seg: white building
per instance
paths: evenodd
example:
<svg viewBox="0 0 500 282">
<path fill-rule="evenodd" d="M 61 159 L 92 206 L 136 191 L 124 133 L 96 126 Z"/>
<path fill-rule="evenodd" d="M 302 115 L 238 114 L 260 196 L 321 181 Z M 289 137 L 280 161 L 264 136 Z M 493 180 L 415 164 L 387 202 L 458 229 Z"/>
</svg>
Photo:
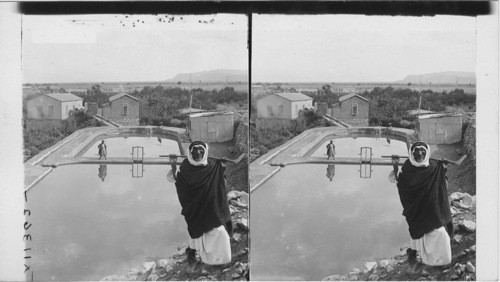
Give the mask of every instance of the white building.
<svg viewBox="0 0 500 282">
<path fill-rule="evenodd" d="M 257 118 L 280 119 L 294 119 L 298 117 L 300 110 L 313 108 L 313 99 L 310 97 L 301 93 L 276 93 L 265 97 L 257 101 Z"/>
<path fill-rule="evenodd" d="M 70 110 L 79 109 L 83 109 L 83 99 L 77 96 L 70 93 L 53 93 L 49 94 L 46 94 L 39 96 L 27 101 L 27 108 L 28 118 L 33 119 L 55 119 L 62 120 L 68 118 Z"/>
</svg>

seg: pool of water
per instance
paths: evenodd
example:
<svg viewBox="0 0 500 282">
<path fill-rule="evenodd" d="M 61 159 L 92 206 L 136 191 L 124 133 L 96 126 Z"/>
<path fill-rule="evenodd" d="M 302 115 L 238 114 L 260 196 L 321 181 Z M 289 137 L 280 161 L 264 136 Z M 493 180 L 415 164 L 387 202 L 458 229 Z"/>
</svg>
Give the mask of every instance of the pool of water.
<svg viewBox="0 0 500 282">
<path fill-rule="evenodd" d="M 319 280 L 331 274 L 347 274 L 354 268 L 361 268 L 364 262 L 390 257 L 399 252 L 399 247 L 409 241 L 408 228 L 402 214 L 402 208 L 395 183 L 389 182 L 390 166 L 372 166 L 370 178 L 360 178 L 360 165 L 310 165 L 293 165 L 284 168 L 251 194 L 251 255 L 252 267 L 251 272 L 252 280 Z"/>
<path fill-rule="evenodd" d="M 376 138 L 370 137 L 347 137 L 343 138 L 332 139 L 336 150 L 335 157 L 359 157 L 361 147 L 372 147 L 372 158 L 379 158 L 384 155 L 390 155 L 395 154 L 404 156 L 408 156 L 408 148 L 405 142 L 387 137 Z M 327 140 L 314 151 L 311 155 L 311 157 L 327 157 L 327 151 L 326 147 L 330 140 Z"/>
<path fill-rule="evenodd" d="M 185 244 L 188 238 L 186 223 L 180 213 L 181 207 L 178 201 L 174 184 L 167 181 L 166 175 L 170 166 L 144 166 L 143 178 L 132 178 L 131 165 L 71 165 L 57 168 L 35 186 L 29 190 L 27 208 L 31 210 L 30 222 L 33 224 L 30 230 L 32 241 L 27 243 L 27 247 L 32 249 L 30 261 L 35 280 L 98 280 L 109 275 L 127 273 L 131 268 L 138 267 L 144 262 L 160 258 L 166 258 L 176 251 L 176 247 Z M 114 146 L 110 141 L 109 148 Z"/>
<path fill-rule="evenodd" d="M 155 136 L 146 138 L 147 137 L 139 137 L 132 136 L 128 137 L 113 137 L 104 139 L 107 149 L 107 157 L 131 157 L 132 147 L 139 146 L 144 147 L 144 158 L 158 157 L 159 155 L 178 154 L 180 150 L 179 143 L 175 140 Z M 90 146 L 86 152 L 81 157 L 98 157 L 98 146 L 102 140 L 98 140 Z"/>
</svg>

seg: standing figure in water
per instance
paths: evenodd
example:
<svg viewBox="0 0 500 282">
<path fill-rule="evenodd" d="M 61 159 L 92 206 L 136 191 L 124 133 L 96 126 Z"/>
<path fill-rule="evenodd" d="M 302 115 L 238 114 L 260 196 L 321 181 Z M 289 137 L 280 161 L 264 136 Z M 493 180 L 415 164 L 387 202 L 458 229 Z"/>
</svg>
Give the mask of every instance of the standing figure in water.
<svg viewBox="0 0 500 282">
<path fill-rule="evenodd" d="M 329 144 L 326 146 L 327 150 L 327 153 L 328 159 L 333 158 L 331 159 L 335 159 L 335 144 L 334 146 L 332 139 Z"/>
<path fill-rule="evenodd" d="M 99 166 L 98 173 L 98 177 L 103 181 L 104 181 L 107 174 L 107 165 L 103 164 L 100 164 Z"/>
<path fill-rule="evenodd" d="M 98 145 L 98 149 L 99 159 L 103 159 L 101 158 L 107 159 L 107 147 L 103 139 L 101 143 L 101 144 Z"/>
<path fill-rule="evenodd" d="M 331 182 L 332 181 L 334 176 L 335 176 L 335 164 L 328 164 L 327 169 L 327 175 L 326 173 L 327 178 L 329 178 Z"/>
<path fill-rule="evenodd" d="M 418 251 L 423 263 L 429 265 L 446 265 L 451 263 L 451 251 L 450 238 L 453 234 L 453 225 L 448 197 L 446 172 L 447 170 L 445 162 L 429 160 L 430 156 L 430 150 L 429 145 L 423 142 L 417 142 L 411 146 L 409 153 L 409 159 L 405 161 L 398 176 L 398 166 L 399 160 L 398 156 L 393 156 L 392 161 L 397 183 L 398 191 L 403 208 L 403 213 L 409 226 L 409 231 L 411 238 L 410 247 L 407 251 L 408 261 L 415 264 Z"/>
<path fill-rule="evenodd" d="M 187 157 L 180 165 L 179 172 L 176 173 L 176 163 L 177 159 L 174 155 L 170 155 L 171 166 L 179 200 L 182 207 L 181 214 L 185 217 L 190 238 L 189 246 L 186 250 L 188 262 L 192 267 L 196 261 L 196 251 L 204 263 L 211 265 L 219 265 L 231 262 L 231 254 L 230 237 L 232 233 L 232 224 L 226 192 L 225 181 L 225 165 L 223 160 L 208 159 L 208 145 L 200 140 L 190 143 Z"/>
</svg>

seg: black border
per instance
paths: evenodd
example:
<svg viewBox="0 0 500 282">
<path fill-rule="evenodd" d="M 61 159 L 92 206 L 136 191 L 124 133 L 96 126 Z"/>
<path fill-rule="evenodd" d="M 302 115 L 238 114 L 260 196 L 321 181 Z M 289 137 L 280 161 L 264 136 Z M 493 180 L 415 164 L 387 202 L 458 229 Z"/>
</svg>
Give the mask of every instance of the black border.
<svg viewBox="0 0 500 282">
<path fill-rule="evenodd" d="M 248 14 L 252 13 L 261 14 L 341 14 L 386 15 L 394 16 L 398 15 L 419 16 L 450 15 L 473 16 L 490 14 L 492 10 L 489 1 L 355 1 L 275 1 L 271 2 L 259 1 L 227 1 L 217 2 L 205 1 L 201 2 L 189 1 L 165 1 L 159 2 L 142 1 L 138 2 L 20 2 L 19 11 L 24 14 L 36 15 L 85 14 L 201 14 L 228 13 Z"/>
</svg>

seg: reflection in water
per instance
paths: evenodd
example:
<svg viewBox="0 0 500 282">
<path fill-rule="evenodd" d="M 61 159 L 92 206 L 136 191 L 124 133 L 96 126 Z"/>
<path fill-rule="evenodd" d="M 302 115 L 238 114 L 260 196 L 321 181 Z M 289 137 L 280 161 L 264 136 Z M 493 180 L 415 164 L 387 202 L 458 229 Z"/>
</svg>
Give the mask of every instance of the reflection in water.
<svg viewBox="0 0 500 282">
<path fill-rule="evenodd" d="M 374 261 L 399 253 L 399 247 L 407 243 L 407 227 L 403 216 L 398 194 L 395 185 L 387 181 L 388 166 L 373 166 L 371 178 L 359 178 L 358 166 L 337 164 L 327 167 L 327 179 L 325 179 L 324 165 L 297 165 L 284 168 L 251 194 L 252 207 L 251 211 L 252 227 L 250 231 L 252 258 L 251 280 L 319 280 L 331 274 L 347 274 L 354 268 L 359 268 L 367 261 Z M 334 171 L 336 175 L 329 181 Z M 331 189 L 334 182 L 335 189 Z"/>
<path fill-rule="evenodd" d="M 327 173 L 326 175 L 329 180 L 332 181 L 334 176 L 335 176 L 335 164 L 329 164 L 327 167 Z"/>
<path fill-rule="evenodd" d="M 99 164 L 98 173 L 98 177 L 103 181 L 104 181 L 107 174 L 107 165 L 103 164 L 101 164 L 100 166 Z"/>
<path fill-rule="evenodd" d="M 58 167 L 28 191 L 29 202 L 25 206 L 31 211 L 30 219 L 35 223 L 29 230 L 33 239 L 28 246 L 32 249 L 31 269 L 34 273 L 36 280 L 45 281 L 49 280 L 66 281 L 76 280 L 83 281 L 94 281 L 113 274 L 125 273 L 134 267 L 138 267 L 150 257 L 164 257 L 177 251 L 177 247 L 186 242 L 185 222 L 179 212 L 181 208 L 177 198 L 174 185 L 165 180 L 165 166 L 148 166 L 146 175 L 142 178 L 130 178 L 130 167 L 121 165 L 103 165 L 98 167 L 100 177 L 95 179 L 95 165 L 74 165 Z"/>
</svg>

